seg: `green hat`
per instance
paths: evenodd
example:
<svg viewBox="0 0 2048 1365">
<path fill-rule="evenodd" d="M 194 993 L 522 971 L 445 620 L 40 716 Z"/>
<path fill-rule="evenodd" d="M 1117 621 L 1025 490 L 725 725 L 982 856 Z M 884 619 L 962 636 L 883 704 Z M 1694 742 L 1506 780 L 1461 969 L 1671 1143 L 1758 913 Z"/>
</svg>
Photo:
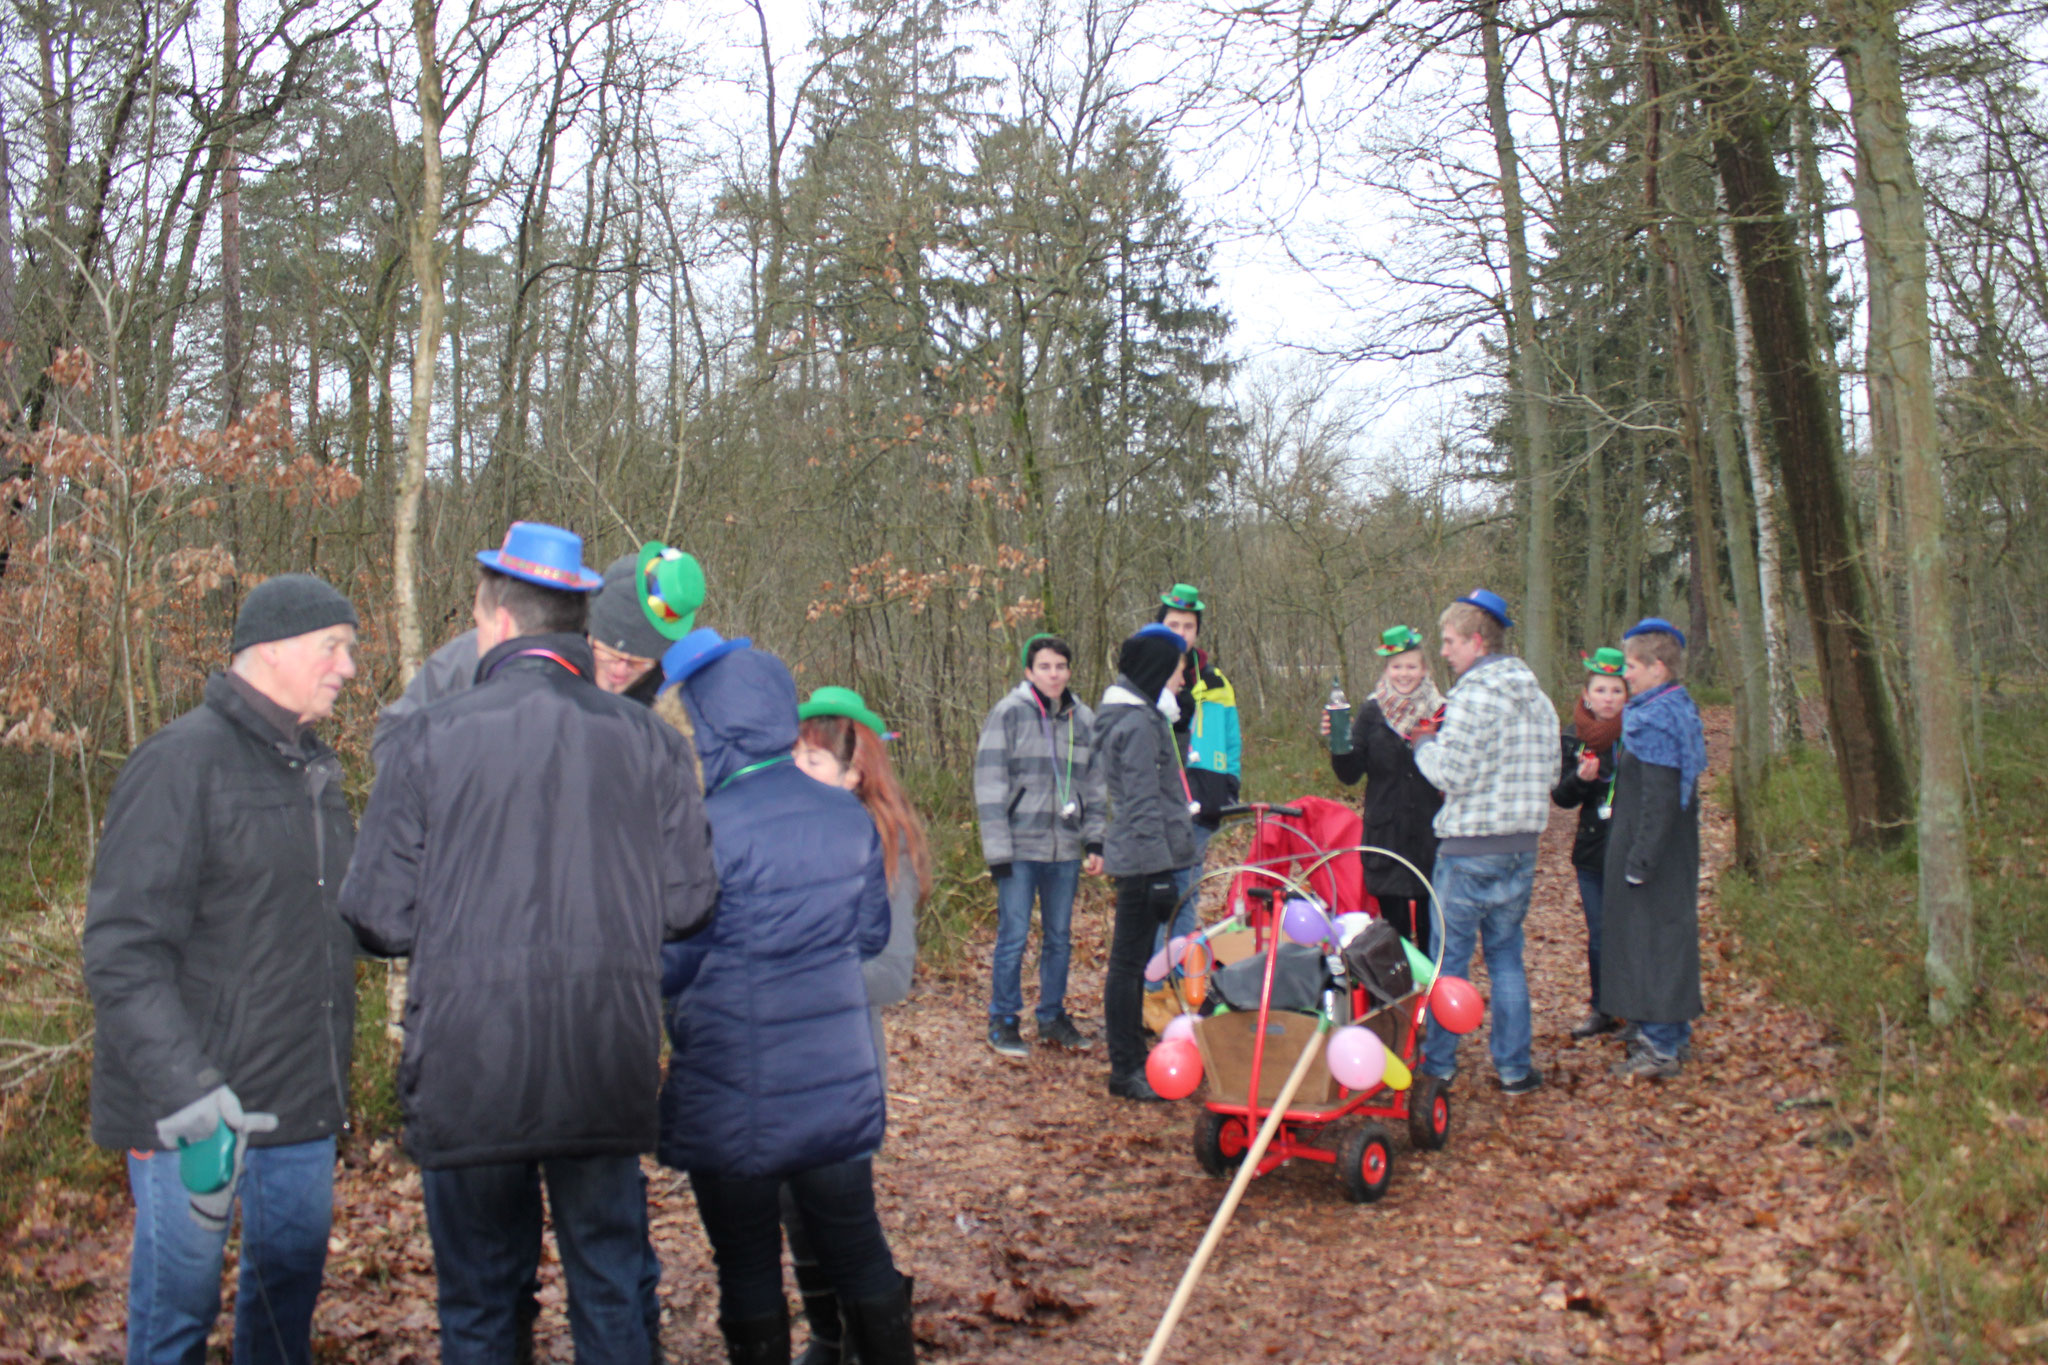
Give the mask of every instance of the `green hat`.
<svg viewBox="0 0 2048 1365">
<path fill-rule="evenodd" d="M 1160 602 L 1169 609 L 1201 613 L 1206 610 L 1206 604 L 1201 601 L 1198 589 L 1192 585 L 1184 583 L 1176 583 L 1170 591 L 1161 595 Z"/>
<path fill-rule="evenodd" d="M 1019 656 L 1021 665 L 1028 671 L 1031 665 L 1032 649 L 1034 645 L 1040 641 L 1060 638 L 1054 632 L 1038 632 L 1028 637 L 1021 646 Z"/>
<path fill-rule="evenodd" d="M 799 720 L 807 720 L 822 716 L 833 716 L 846 718 L 864 725 L 873 731 L 878 738 L 887 739 L 887 728 L 879 716 L 869 708 L 860 694 L 852 689 L 838 686 L 824 686 L 815 690 L 807 700 L 798 707 Z"/>
<path fill-rule="evenodd" d="M 1582 655 L 1583 666 L 1590 673 L 1603 676 L 1619 677 L 1623 676 L 1626 660 L 1622 650 L 1611 647 L 1601 647 L 1589 655 Z"/>
<path fill-rule="evenodd" d="M 1375 653 L 1380 656 L 1388 657 L 1421 648 L 1425 642 L 1420 632 L 1411 626 L 1399 625 L 1383 631 L 1380 645 L 1375 647 Z"/>
<path fill-rule="evenodd" d="M 656 541 L 645 542 L 638 556 L 635 580 L 639 602 L 649 621 L 666 639 L 679 640 L 693 629 L 695 612 L 705 603 L 707 584 L 700 563 L 691 555 Z"/>
</svg>

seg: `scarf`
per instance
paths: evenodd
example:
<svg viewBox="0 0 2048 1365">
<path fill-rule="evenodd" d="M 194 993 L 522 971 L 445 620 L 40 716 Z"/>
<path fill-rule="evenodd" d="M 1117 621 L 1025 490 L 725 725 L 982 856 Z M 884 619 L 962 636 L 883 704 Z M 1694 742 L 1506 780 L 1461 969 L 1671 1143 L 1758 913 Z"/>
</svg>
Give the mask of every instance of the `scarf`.
<svg viewBox="0 0 2048 1365">
<path fill-rule="evenodd" d="M 1644 762 L 1678 769 L 1680 776 L 1680 808 L 1688 808 L 1699 776 L 1706 770 L 1707 760 L 1703 728 L 1696 704 L 1681 684 L 1671 682 L 1630 699 L 1623 710 L 1622 745 Z"/>
<path fill-rule="evenodd" d="M 1411 692 L 1404 695 L 1393 688 L 1383 672 L 1373 694 L 1373 700 L 1378 704 L 1386 724 L 1405 740 L 1411 739 L 1415 726 L 1423 719 L 1437 712 L 1444 705 L 1444 698 L 1427 672 Z"/>
<path fill-rule="evenodd" d="M 1616 740 L 1622 733 L 1624 717 L 1621 713 L 1608 720 L 1599 719 L 1588 709 L 1582 692 L 1575 704 L 1573 723 L 1579 740 L 1583 746 L 1597 752 L 1604 761 L 1608 757 Z"/>
</svg>

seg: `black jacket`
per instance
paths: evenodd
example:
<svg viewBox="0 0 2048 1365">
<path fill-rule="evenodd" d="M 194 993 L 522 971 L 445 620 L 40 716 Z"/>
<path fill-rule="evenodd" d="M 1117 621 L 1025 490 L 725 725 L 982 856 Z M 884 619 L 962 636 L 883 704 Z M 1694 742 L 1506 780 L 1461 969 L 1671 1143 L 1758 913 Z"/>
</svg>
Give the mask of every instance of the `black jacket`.
<svg viewBox="0 0 2048 1365">
<path fill-rule="evenodd" d="M 1604 816 L 1614 775 L 1617 749 L 1613 746 L 1602 760 L 1598 781 L 1588 782 L 1577 776 L 1578 757 L 1583 748 L 1574 725 L 1567 725 L 1561 733 L 1562 766 L 1560 779 L 1552 789 L 1552 800 L 1559 808 L 1578 808 L 1578 819 L 1572 853 L 1573 867 L 1597 873 L 1603 872 L 1611 823 L 1611 810 Z"/>
<path fill-rule="evenodd" d="M 1363 843 L 1396 852 L 1426 872 L 1434 866 L 1438 841 L 1432 823 L 1445 798 L 1417 769 L 1411 744 L 1385 723 L 1378 701 L 1369 699 L 1353 713 L 1350 754 L 1331 755 L 1332 771 L 1341 783 L 1350 784 L 1365 778 Z M 1419 899 L 1427 894 L 1420 881 L 1402 864 L 1379 853 L 1362 855 L 1367 888 L 1374 896 L 1395 899 Z"/>
<path fill-rule="evenodd" d="M 222 674 L 208 679 L 203 704 L 159 730 L 131 753 L 111 791 L 83 932 L 85 979 L 96 1011 L 91 1135 L 102 1147 L 157 1148 L 155 1123 L 225 1082 L 247 1110 L 276 1113 L 280 1126 L 251 1140 L 263 1146 L 306 1142 L 338 1133 L 346 1118 L 354 1003 L 354 943 L 334 904 L 353 844 L 353 826 L 343 797 L 340 765 L 331 750 L 306 730 L 292 743 Z"/>
<path fill-rule="evenodd" d="M 594 686 L 590 647 L 580 634 L 509 640 L 479 660 L 477 684 L 404 718 L 390 736 L 341 899 L 342 913 L 371 952 L 412 957 L 398 1088 L 408 1151 L 429 1169 L 562 1156 L 623 1155 L 654 1150 L 657 1131 L 660 945 L 702 927 L 717 895 L 708 831 L 687 740 L 641 705 Z"/>
</svg>

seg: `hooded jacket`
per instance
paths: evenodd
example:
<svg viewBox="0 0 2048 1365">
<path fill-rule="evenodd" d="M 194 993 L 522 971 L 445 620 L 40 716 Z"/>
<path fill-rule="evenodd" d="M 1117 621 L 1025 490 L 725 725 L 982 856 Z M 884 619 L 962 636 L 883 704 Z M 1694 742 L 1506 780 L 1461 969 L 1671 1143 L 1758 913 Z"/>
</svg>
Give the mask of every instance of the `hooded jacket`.
<svg viewBox="0 0 2048 1365">
<path fill-rule="evenodd" d="M 1142 695 L 1125 674 L 1104 693 L 1097 719 L 1097 739 L 1111 811 L 1104 842 L 1104 872 L 1113 878 L 1161 873 L 1188 866 L 1194 859 L 1193 830 L 1172 729 L 1155 699 Z"/>
<path fill-rule="evenodd" d="M 882 952 L 891 931 L 890 907 L 880 840 L 873 821 L 857 796 L 813 780 L 788 760 L 798 732 L 795 684 L 779 658 L 748 648 L 718 659 L 680 684 L 702 764 L 721 892 L 719 914 L 707 933 L 663 950 L 663 981 L 672 1054 L 661 1096 L 660 1160 L 669 1166 L 731 1178 L 787 1175 L 873 1152 L 884 1137 L 884 1100 L 861 962 Z"/>
<path fill-rule="evenodd" d="M 1447 696 L 1444 717 L 1436 733 L 1419 742 L 1414 753 L 1419 770 L 1447 798 L 1434 820 L 1441 855 L 1463 856 L 1534 851 L 1549 817 L 1551 787 L 1556 771 L 1559 724 L 1556 710 L 1527 664 L 1511 655 L 1487 655 L 1476 662 L 1460 677 Z"/>
<path fill-rule="evenodd" d="M 342 912 L 369 951 L 412 958 L 398 1086 L 408 1151 L 428 1169 L 561 1157 L 635 1154 L 655 1147 L 660 1038 L 659 945 L 698 930 L 711 914 L 717 891 L 703 806 L 686 740 L 644 707 L 596 687 L 590 646 L 581 634 L 525 636 L 501 644 L 479 660 L 477 683 L 400 721 L 364 816 L 357 853 L 342 892 Z"/>
<path fill-rule="evenodd" d="M 159 1146 L 155 1123 L 225 1082 L 247 1110 L 277 1114 L 278 1129 L 251 1137 L 257 1147 L 298 1143 L 336 1135 L 345 1123 L 354 1008 L 354 943 L 335 906 L 354 838 L 336 755 L 307 729 L 289 743 L 224 674 L 208 679 L 203 704 L 165 726 L 133 750 L 112 788 L 89 896 L 83 939 L 84 974 L 95 1012 L 91 1135 L 100 1146 L 148 1150 Z"/>
<path fill-rule="evenodd" d="M 1195 821 L 1212 830 L 1221 825 L 1221 809 L 1238 801 L 1240 788 L 1241 734 L 1234 688 L 1226 676 L 1211 665 L 1199 649 L 1191 651 L 1194 663 L 1189 684 L 1180 696 L 1181 718 L 1174 728 L 1185 760 L 1185 770 L 1193 799 L 1203 807 Z"/>
<path fill-rule="evenodd" d="M 1095 737 L 1095 714 L 1068 689 L 1050 714 L 1043 710 L 1032 682 L 1025 680 L 996 703 L 982 726 L 975 759 L 974 784 L 984 858 L 991 866 L 1017 861 L 1072 862 L 1103 845 L 1106 801 Z M 1063 794 L 1079 807 L 1074 819 L 1060 818 Z"/>
</svg>

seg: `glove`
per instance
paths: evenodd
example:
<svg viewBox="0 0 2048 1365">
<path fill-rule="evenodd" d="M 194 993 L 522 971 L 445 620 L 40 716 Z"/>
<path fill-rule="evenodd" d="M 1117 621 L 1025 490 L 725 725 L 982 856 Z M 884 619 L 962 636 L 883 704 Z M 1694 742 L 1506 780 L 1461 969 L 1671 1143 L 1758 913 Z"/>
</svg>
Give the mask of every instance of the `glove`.
<svg viewBox="0 0 2048 1365">
<path fill-rule="evenodd" d="M 1012 871 L 1012 864 L 1007 862 L 989 864 L 991 879 L 1001 881 L 1009 877 Z"/>
<path fill-rule="evenodd" d="M 1160 879 L 1150 883 L 1147 889 L 1148 906 L 1157 922 L 1164 924 L 1172 917 L 1180 902 L 1180 894 L 1176 883 L 1170 879 Z"/>
</svg>

